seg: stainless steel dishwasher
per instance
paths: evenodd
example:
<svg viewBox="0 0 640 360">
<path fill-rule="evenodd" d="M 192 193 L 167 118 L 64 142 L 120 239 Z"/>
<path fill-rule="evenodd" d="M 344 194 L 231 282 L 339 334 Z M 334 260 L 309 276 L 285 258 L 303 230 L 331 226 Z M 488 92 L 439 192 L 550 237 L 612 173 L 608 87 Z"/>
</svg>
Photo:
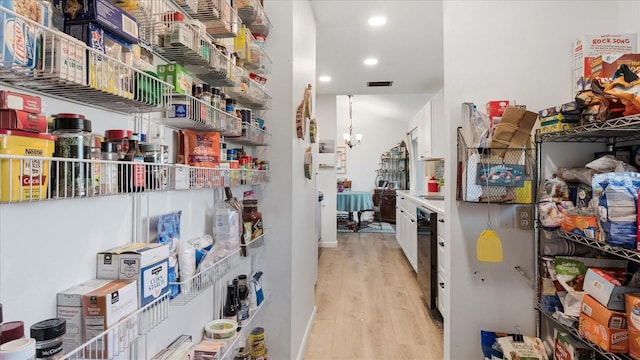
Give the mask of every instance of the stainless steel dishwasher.
<svg viewBox="0 0 640 360">
<path fill-rule="evenodd" d="M 417 225 L 417 280 L 419 288 L 422 294 L 423 301 L 428 310 L 434 315 L 441 316 L 437 308 L 437 281 L 437 218 L 437 213 L 430 210 L 423 206 L 418 206 L 416 211 Z"/>
</svg>

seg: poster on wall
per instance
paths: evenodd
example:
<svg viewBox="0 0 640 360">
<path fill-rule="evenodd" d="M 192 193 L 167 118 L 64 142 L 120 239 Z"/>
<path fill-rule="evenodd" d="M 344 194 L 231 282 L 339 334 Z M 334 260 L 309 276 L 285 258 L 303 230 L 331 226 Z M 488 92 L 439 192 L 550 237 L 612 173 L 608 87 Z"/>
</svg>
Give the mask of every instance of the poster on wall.
<svg viewBox="0 0 640 360">
<path fill-rule="evenodd" d="M 318 142 L 318 164 L 319 168 L 334 168 L 336 163 L 335 148 L 335 141 L 332 139 L 320 139 Z"/>
<path fill-rule="evenodd" d="M 346 174 L 346 147 L 342 146 L 340 147 L 336 147 L 335 154 L 336 164 L 335 166 L 337 175 L 338 174 Z"/>
</svg>

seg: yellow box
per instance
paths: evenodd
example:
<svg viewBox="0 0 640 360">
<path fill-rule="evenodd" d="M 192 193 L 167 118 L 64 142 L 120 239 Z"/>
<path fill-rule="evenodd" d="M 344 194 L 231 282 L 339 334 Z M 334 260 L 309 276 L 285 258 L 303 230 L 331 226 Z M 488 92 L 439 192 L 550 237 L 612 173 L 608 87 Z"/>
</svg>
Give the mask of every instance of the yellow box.
<svg viewBox="0 0 640 360">
<path fill-rule="evenodd" d="M 49 180 L 49 173 L 50 161 L 33 159 L 0 159 L 0 202 L 10 202 L 36 200 L 46 197 Z M 13 130 L 0 129 L 0 155 L 49 157 L 53 155 L 57 137 L 52 135 Z"/>
</svg>

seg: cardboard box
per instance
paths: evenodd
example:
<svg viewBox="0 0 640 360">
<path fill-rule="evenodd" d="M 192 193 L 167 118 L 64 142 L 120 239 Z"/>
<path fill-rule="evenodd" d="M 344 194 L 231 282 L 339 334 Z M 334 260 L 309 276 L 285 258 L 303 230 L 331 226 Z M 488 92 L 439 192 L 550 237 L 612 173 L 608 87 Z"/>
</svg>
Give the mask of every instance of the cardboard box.
<svg viewBox="0 0 640 360">
<path fill-rule="evenodd" d="M 108 329 L 120 320 L 134 312 L 138 309 L 138 286 L 137 281 L 116 280 L 93 291 L 86 293 L 83 297 L 83 309 L 85 332 L 85 341 L 88 341 Z M 91 347 L 86 347 L 84 357 L 102 359 L 111 358 L 114 354 L 114 347 L 119 346 L 118 342 L 127 336 L 118 337 L 115 332 L 104 337 L 104 341 L 98 341 Z M 137 333 L 138 329 L 119 329 L 119 331 L 124 331 Z"/>
<path fill-rule="evenodd" d="M 573 84 L 572 88 L 574 93 L 590 88 L 591 74 L 591 61 L 596 57 L 605 54 L 621 54 L 636 53 L 636 33 L 628 33 L 626 34 L 613 34 L 591 35 L 586 35 L 575 40 L 573 44 L 574 63 L 573 70 Z"/>
<path fill-rule="evenodd" d="M 597 79 L 604 85 L 612 83 L 612 78 L 619 66 L 624 64 L 628 66 L 636 75 L 640 75 L 640 54 L 606 54 L 594 58 L 591 63 L 591 79 Z"/>
<path fill-rule="evenodd" d="M 626 314 L 628 323 L 629 351 L 630 356 L 635 359 L 640 359 L 640 293 L 629 293 L 625 294 Z"/>
<path fill-rule="evenodd" d="M 625 311 L 625 305 L 624 294 L 640 291 L 637 287 L 629 287 L 616 285 L 616 280 L 609 276 L 605 271 L 594 268 L 589 268 L 587 271 L 585 276 L 583 289 L 586 292 L 610 310 Z"/>
<path fill-rule="evenodd" d="M 573 119 L 567 120 L 563 119 L 555 120 L 549 120 L 541 119 L 540 128 L 540 133 L 547 133 L 565 130 L 571 129 L 580 125 L 578 119 Z"/>
<path fill-rule="evenodd" d="M 584 295 L 581 312 L 585 314 L 601 324 L 603 324 L 612 329 L 626 329 L 627 325 L 626 314 L 623 312 L 614 311 L 606 308 L 590 295 Z"/>
<path fill-rule="evenodd" d="M 17 110 L 0 110 L 0 128 L 7 129 L 15 129 L 39 132 L 41 133 L 45 133 L 47 129 L 47 118 L 42 114 L 35 114 Z"/>
<path fill-rule="evenodd" d="M 114 35 L 122 39 L 131 43 L 138 43 L 139 33 L 139 24 L 134 17 L 119 7 L 108 0 L 56 0 L 56 4 L 61 4 L 65 17 L 65 29 L 67 24 L 81 24 L 94 22 Z"/>
<path fill-rule="evenodd" d="M 35 96 L 4 90 L 0 91 L 0 109 L 5 110 L 17 110 L 33 114 L 40 114 L 42 110 L 41 103 L 41 99 L 39 96 Z"/>
<path fill-rule="evenodd" d="M 565 115 L 579 115 L 579 111 L 578 106 L 576 101 L 571 101 L 566 103 L 552 107 L 541 110 L 538 113 L 539 117 L 542 119 L 546 117 L 560 114 Z"/>
<path fill-rule="evenodd" d="M 0 13 L 3 19 L 2 28 L 0 31 L 0 46 L 2 46 L 2 51 L 0 51 L 0 67 L 7 66 L 14 66 L 29 69 L 36 69 L 39 65 L 41 61 L 42 41 L 42 29 L 34 27 L 22 19 L 4 11 Z M 49 6 L 40 0 L 34 0 L 29 3 L 28 6 L 24 6 L 25 0 L 0 0 L 0 6 L 7 9 L 15 12 L 19 15 L 29 19 L 45 26 L 49 26 L 51 17 Z M 13 76 L 6 74 L 2 75 L 6 78 Z M 5 34 L 13 34 L 9 36 L 5 37 Z"/>
<path fill-rule="evenodd" d="M 508 106 L 505 111 L 500 122 L 496 127 L 494 135 L 488 146 L 493 149 L 491 154 L 497 156 L 504 157 L 506 150 L 501 151 L 495 149 L 519 149 L 526 148 L 530 139 L 531 132 L 537 120 L 538 116 L 536 113 L 512 106 Z"/>
<path fill-rule="evenodd" d="M 108 284 L 112 281 L 108 280 L 98 280 L 94 279 L 82 283 L 60 292 L 57 295 L 57 317 L 66 320 L 66 331 L 63 342 L 64 351 L 68 353 L 77 348 L 85 342 L 84 327 L 84 323 L 83 296 L 88 293 Z"/>
<path fill-rule="evenodd" d="M 580 336 L 588 340 L 605 351 L 613 353 L 627 353 L 628 349 L 628 333 L 627 329 L 609 329 L 606 325 L 599 323 L 582 312 L 579 317 L 579 326 L 578 331 Z"/>
<path fill-rule="evenodd" d="M 219 359 L 226 349 L 226 342 L 208 340 L 204 340 L 195 346 L 194 353 L 194 360 Z"/>
<path fill-rule="evenodd" d="M 595 356 L 594 350 L 585 345 L 580 342 L 573 340 L 573 336 L 570 334 L 561 332 L 554 328 L 554 360 L 592 360 Z"/>
<path fill-rule="evenodd" d="M 150 244 L 140 243 L 130 244 L 98 253 L 98 267 L 97 278 L 111 279 L 116 278 L 122 280 L 137 280 L 139 287 L 138 297 L 140 302 L 138 306 L 143 307 L 164 294 L 168 292 L 168 268 L 169 246 L 165 244 L 150 243 Z"/>
<path fill-rule="evenodd" d="M 183 94 L 191 95 L 193 78 L 191 74 L 185 69 L 176 63 L 171 63 L 173 64 L 158 65 L 157 69 L 157 73 L 160 79 L 174 86 L 174 92 L 178 93 Z"/>
</svg>

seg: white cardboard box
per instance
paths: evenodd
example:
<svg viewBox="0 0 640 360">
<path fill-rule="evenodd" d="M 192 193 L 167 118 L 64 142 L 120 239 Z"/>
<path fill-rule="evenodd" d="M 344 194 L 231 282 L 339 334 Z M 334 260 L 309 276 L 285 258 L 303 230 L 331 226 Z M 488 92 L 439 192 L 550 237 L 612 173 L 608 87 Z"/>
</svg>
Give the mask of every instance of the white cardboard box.
<svg viewBox="0 0 640 360">
<path fill-rule="evenodd" d="M 103 280 L 93 279 L 74 286 L 58 293 L 57 296 L 57 317 L 66 320 L 66 331 L 63 342 L 64 351 L 68 353 L 77 348 L 85 342 L 84 332 L 83 305 L 83 295 L 103 286 L 109 283 L 111 280 Z"/>
<path fill-rule="evenodd" d="M 633 33 L 627 33 L 625 34 L 615 34 L 585 35 L 573 41 L 573 49 L 574 58 L 573 71 L 573 84 L 572 88 L 574 93 L 586 89 L 590 89 L 591 67 L 591 62 L 594 57 L 606 54 L 623 54 L 636 52 L 637 38 L 637 34 Z"/>
</svg>

